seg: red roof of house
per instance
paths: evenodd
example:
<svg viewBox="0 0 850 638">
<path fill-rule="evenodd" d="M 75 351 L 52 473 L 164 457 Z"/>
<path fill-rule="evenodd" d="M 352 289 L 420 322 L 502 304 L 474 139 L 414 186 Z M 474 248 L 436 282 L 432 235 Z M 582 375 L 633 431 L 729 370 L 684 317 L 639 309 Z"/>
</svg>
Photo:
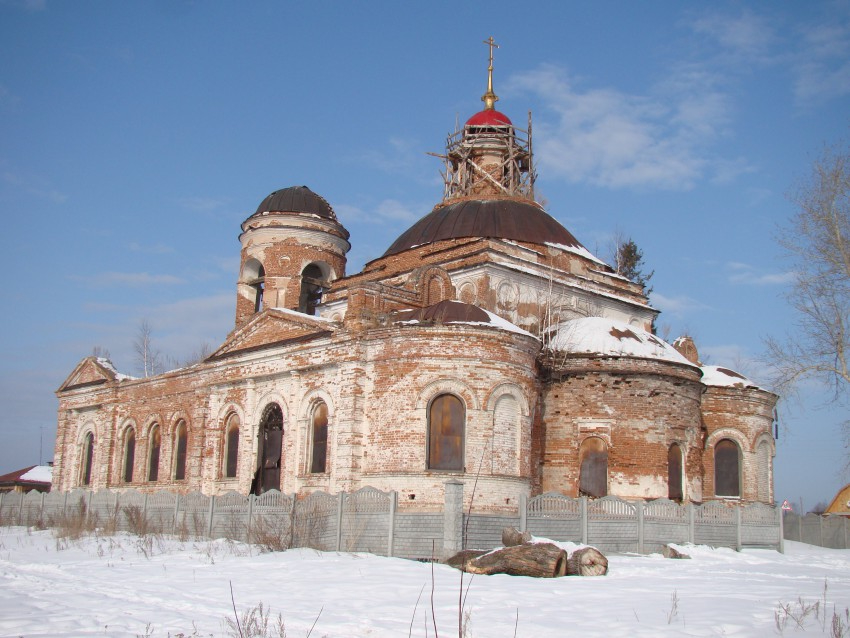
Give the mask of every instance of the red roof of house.
<svg viewBox="0 0 850 638">
<path fill-rule="evenodd" d="M 50 485 L 50 482 L 36 481 L 21 478 L 26 474 L 37 466 L 33 465 L 0 476 L 0 484 L 16 483 L 21 484 L 46 485 Z"/>
</svg>

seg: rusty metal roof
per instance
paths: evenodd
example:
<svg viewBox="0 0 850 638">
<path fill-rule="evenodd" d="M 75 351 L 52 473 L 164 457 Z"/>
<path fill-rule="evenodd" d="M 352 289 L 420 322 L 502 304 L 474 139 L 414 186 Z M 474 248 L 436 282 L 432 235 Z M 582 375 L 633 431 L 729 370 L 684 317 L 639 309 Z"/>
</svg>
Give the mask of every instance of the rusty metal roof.
<svg viewBox="0 0 850 638">
<path fill-rule="evenodd" d="M 465 200 L 435 207 L 432 212 L 422 218 L 404 233 L 389 247 L 384 256 L 396 254 L 413 247 L 438 241 L 462 238 L 492 238 L 522 241 L 539 244 L 551 243 L 574 247 L 582 247 L 575 237 L 557 221 L 536 204 L 529 201 L 509 199 L 492 199 L 488 200 Z"/>
<path fill-rule="evenodd" d="M 406 310 L 398 312 L 397 321 L 410 321 L 414 320 L 426 323 L 444 323 L 463 322 L 490 323 L 490 317 L 484 310 L 471 304 L 450 300 L 445 300 L 418 310 Z"/>
<path fill-rule="evenodd" d="M 294 186 L 275 191 L 268 195 L 260 204 L 252 217 L 265 213 L 286 212 L 314 214 L 327 219 L 336 220 L 336 215 L 327 201 L 312 191 L 306 186 Z"/>
</svg>

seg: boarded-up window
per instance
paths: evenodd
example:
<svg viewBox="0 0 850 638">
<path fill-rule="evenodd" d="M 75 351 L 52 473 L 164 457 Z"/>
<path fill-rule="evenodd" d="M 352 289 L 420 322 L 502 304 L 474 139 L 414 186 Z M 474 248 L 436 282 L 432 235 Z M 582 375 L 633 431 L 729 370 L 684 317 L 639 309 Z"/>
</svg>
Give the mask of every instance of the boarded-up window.
<svg viewBox="0 0 850 638">
<path fill-rule="evenodd" d="M 90 485 L 94 447 L 94 439 L 93 435 L 90 431 L 85 437 L 82 448 L 81 480 L 81 484 L 85 486 Z"/>
<path fill-rule="evenodd" d="M 592 497 L 601 497 L 607 495 L 608 465 L 608 455 L 605 441 L 597 437 L 591 437 L 584 440 L 581 445 L 580 454 L 581 459 L 579 489 L 580 493 Z"/>
<path fill-rule="evenodd" d="M 715 446 L 714 460 L 715 470 L 715 496 L 740 497 L 740 455 L 738 445 L 730 439 L 722 439 Z"/>
<path fill-rule="evenodd" d="M 435 398 L 429 407 L 427 465 L 429 469 L 463 471 L 463 464 L 465 417 L 464 406 L 460 399 L 452 395 L 445 394 Z"/>
<path fill-rule="evenodd" d="M 233 478 L 237 476 L 240 430 L 240 422 L 239 417 L 235 414 L 231 414 L 226 421 L 225 438 L 224 463 L 224 476 L 227 478 Z"/>
<path fill-rule="evenodd" d="M 174 480 L 185 480 L 186 470 L 187 444 L 187 430 L 185 422 L 181 420 L 177 425 L 175 433 L 175 440 L 174 445 L 175 449 L 174 462 Z"/>
<path fill-rule="evenodd" d="M 505 393 L 496 401 L 493 417 L 493 428 L 491 434 L 491 473 L 496 474 L 518 474 L 519 457 L 517 448 L 519 427 L 521 415 L 520 405 L 514 396 Z"/>
<path fill-rule="evenodd" d="M 683 457 L 681 447 L 677 444 L 673 442 L 668 449 L 668 498 L 671 500 L 681 501 L 684 497 L 683 490 L 683 473 L 682 469 L 683 463 Z"/>
<path fill-rule="evenodd" d="M 122 478 L 124 482 L 129 483 L 133 481 L 134 475 L 135 453 L 135 430 L 131 428 L 125 432 L 123 463 L 123 471 Z"/>
<path fill-rule="evenodd" d="M 758 495 L 757 497 L 760 502 L 771 503 L 770 492 L 770 473 L 771 453 L 769 444 L 762 440 L 757 449 L 757 487 Z"/>
<path fill-rule="evenodd" d="M 320 401 L 314 408 L 311 421 L 312 435 L 311 473 L 322 473 L 326 472 L 327 449 L 328 433 L 328 409 L 326 404 Z"/>
<path fill-rule="evenodd" d="M 150 431 L 149 436 L 148 466 L 147 479 L 152 482 L 158 480 L 158 475 L 161 447 L 161 433 L 158 425 L 154 425 Z"/>
</svg>

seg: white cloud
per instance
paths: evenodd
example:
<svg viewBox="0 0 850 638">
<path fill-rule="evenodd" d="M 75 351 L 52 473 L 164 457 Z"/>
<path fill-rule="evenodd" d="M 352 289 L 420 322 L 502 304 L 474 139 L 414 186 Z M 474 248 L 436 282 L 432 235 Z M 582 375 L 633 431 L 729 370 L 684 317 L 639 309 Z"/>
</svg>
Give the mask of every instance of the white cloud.
<svg viewBox="0 0 850 638">
<path fill-rule="evenodd" d="M 685 295 L 673 296 L 667 296 L 653 290 L 650 299 L 651 305 L 665 313 L 678 317 L 691 313 L 705 310 L 709 307 L 701 302 Z"/>
<path fill-rule="evenodd" d="M 152 245 L 142 245 L 136 242 L 132 242 L 128 245 L 131 251 L 146 254 L 168 254 L 174 252 L 174 248 L 160 243 Z"/>
<path fill-rule="evenodd" d="M 716 161 L 709 151 L 710 144 L 728 126 L 728 98 L 714 86 L 717 81 L 708 72 L 684 65 L 646 95 L 629 94 L 612 88 L 583 88 L 563 70 L 550 64 L 533 71 L 510 78 L 506 85 L 507 90 L 534 93 L 542 99 L 545 109 L 543 117 L 538 117 L 537 128 L 543 130 L 537 143 L 537 155 L 540 166 L 550 175 L 559 175 L 572 182 L 585 182 L 610 188 L 649 187 L 674 190 L 688 189 L 708 174 L 718 173 L 718 168 L 729 171 L 729 161 Z"/>
<path fill-rule="evenodd" d="M 72 275 L 70 278 L 94 286 L 103 287 L 117 285 L 133 286 L 168 285 L 183 284 L 187 282 L 183 279 L 172 275 L 162 274 L 152 274 L 145 272 L 136 273 L 118 272 L 104 272 L 88 277 Z"/>
<path fill-rule="evenodd" d="M 2 177 L 4 182 L 20 189 L 29 194 L 56 204 L 64 203 L 68 199 L 67 195 L 52 188 L 45 179 L 35 176 L 25 176 L 9 171 L 4 171 Z"/>
<path fill-rule="evenodd" d="M 764 17 L 755 14 L 745 9 L 739 15 L 724 15 L 717 13 L 706 13 L 689 24 L 695 33 L 707 36 L 715 41 L 721 48 L 725 55 L 734 57 L 740 62 L 744 61 L 751 63 L 769 58 L 771 49 L 776 41 L 776 36 L 773 28 Z"/>
<path fill-rule="evenodd" d="M 222 198 L 188 196 L 179 198 L 176 200 L 179 205 L 191 211 L 206 213 L 214 212 L 228 205 L 229 200 Z"/>
<path fill-rule="evenodd" d="M 417 211 L 427 210 L 417 205 L 407 204 L 394 199 L 386 199 L 381 201 L 373 208 L 366 210 L 359 206 L 344 204 L 335 205 L 335 210 L 343 224 L 361 223 L 392 224 L 396 222 L 411 223 L 423 215 Z"/>
<path fill-rule="evenodd" d="M 795 76 L 794 93 L 799 103 L 806 104 L 817 103 L 850 93 L 850 19 L 846 18 L 837 22 L 805 25 L 801 27 L 802 38 L 793 66 Z"/>
<path fill-rule="evenodd" d="M 760 271 L 755 267 L 749 264 L 737 262 L 730 262 L 725 266 L 729 272 L 728 281 L 733 284 L 765 286 L 763 285 L 784 285 L 793 281 L 796 275 L 793 271 L 774 273 Z"/>
</svg>

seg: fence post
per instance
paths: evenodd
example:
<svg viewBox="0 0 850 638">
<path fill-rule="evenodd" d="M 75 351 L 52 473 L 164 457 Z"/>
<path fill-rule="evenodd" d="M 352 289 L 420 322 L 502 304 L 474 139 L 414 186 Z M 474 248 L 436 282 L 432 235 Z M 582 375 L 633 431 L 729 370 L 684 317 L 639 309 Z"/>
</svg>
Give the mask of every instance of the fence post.
<svg viewBox="0 0 850 638">
<path fill-rule="evenodd" d="M 148 512 L 148 500 L 149 494 L 144 492 L 143 507 L 143 514 L 142 519 L 144 522 L 145 528 L 149 528 L 149 524 L 147 512 Z"/>
<path fill-rule="evenodd" d="M 213 526 L 215 506 L 215 495 L 210 495 L 210 501 L 208 511 L 208 516 L 207 537 L 212 540 L 213 530 Z"/>
<path fill-rule="evenodd" d="M 742 549 L 742 507 L 739 506 L 735 508 L 736 541 L 736 551 L 740 552 Z"/>
<path fill-rule="evenodd" d="M 448 557 L 463 549 L 463 482 L 449 480 L 445 482 L 444 495 L 444 508 L 443 551 L 444 557 Z"/>
<path fill-rule="evenodd" d="M 18 512 L 18 522 L 17 520 L 18 525 L 24 525 L 23 517 L 24 493 L 19 491 L 20 497 Z"/>
<path fill-rule="evenodd" d="M 250 544 L 251 540 L 251 530 L 253 510 L 254 503 L 256 496 L 253 494 L 248 494 L 248 507 L 247 512 L 246 531 L 245 542 Z"/>
<path fill-rule="evenodd" d="M 644 504 L 642 500 L 638 500 L 636 504 L 638 532 L 638 554 L 644 554 Z"/>
<path fill-rule="evenodd" d="M 39 519 L 40 519 L 42 525 L 45 525 L 46 523 L 44 520 L 44 505 L 46 492 L 41 492 L 41 502 Z"/>
<path fill-rule="evenodd" d="M 694 505 L 691 501 L 687 504 L 688 522 L 688 542 L 691 544 L 695 544 L 695 512 Z"/>
<path fill-rule="evenodd" d="M 527 496 L 523 491 L 520 495 L 519 504 L 519 529 L 521 532 L 525 532 L 527 528 Z"/>
<path fill-rule="evenodd" d="M 817 515 L 818 520 L 819 524 L 819 546 L 824 547 L 823 524 L 823 515 Z"/>
<path fill-rule="evenodd" d="M 777 513 L 779 520 L 779 552 L 784 554 L 784 511 L 780 508 L 776 508 Z"/>
<path fill-rule="evenodd" d="M 344 491 L 340 491 L 338 495 L 337 514 L 337 528 L 336 547 L 336 551 L 341 551 L 342 546 L 343 524 L 342 526 L 343 520 L 345 493 Z"/>
<path fill-rule="evenodd" d="M 844 535 L 844 549 L 850 549 L 850 518 L 842 517 L 843 521 Z"/>
<path fill-rule="evenodd" d="M 581 534 L 581 543 L 586 545 L 588 542 L 588 500 L 586 496 L 581 496 L 580 501 Z"/>
<path fill-rule="evenodd" d="M 5 492 L 0 492 L 0 523 L 2 523 L 2 507 L 3 499 Z"/>
<path fill-rule="evenodd" d="M 295 518 L 296 514 L 297 492 L 292 493 L 291 508 L 290 507 L 289 520 L 290 537 L 289 548 L 293 547 L 295 543 L 295 528 L 296 522 Z"/>
<path fill-rule="evenodd" d="M 64 497 L 62 511 L 62 518 L 65 519 L 67 512 L 67 504 L 69 493 L 67 490 L 64 494 Z"/>
<path fill-rule="evenodd" d="M 178 527 L 179 507 L 180 497 L 180 493 L 176 493 L 175 504 L 173 512 L 172 523 L 172 532 L 176 534 Z"/>
<path fill-rule="evenodd" d="M 803 528 L 802 523 L 803 515 L 801 511 L 798 517 L 798 530 L 799 542 L 805 542 L 803 539 Z"/>
<path fill-rule="evenodd" d="M 397 491 L 390 491 L 389 523 L 388 521 L 388 535 L 387 556 L 392 557 L 394 553 L 394 533 L 395 519 L 397 508 Z"/>
</svg>

